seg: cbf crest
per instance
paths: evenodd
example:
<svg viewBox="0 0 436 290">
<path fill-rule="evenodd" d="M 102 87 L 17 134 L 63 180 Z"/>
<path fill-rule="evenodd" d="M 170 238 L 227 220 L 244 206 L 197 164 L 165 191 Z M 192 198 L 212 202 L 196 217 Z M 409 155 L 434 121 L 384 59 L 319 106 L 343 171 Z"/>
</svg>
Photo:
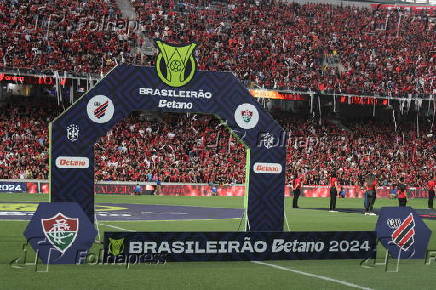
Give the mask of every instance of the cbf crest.
<svg viewBox="0 0 436 290">
<path fill-rule="evenodd" d="M 79 126 L 75 125 L 76 124 L 72 124 L 68 126 L 66 130 L 67 132 L 67 139 L 73 142 L 77 141 L 79 137 Z"/>
<path fill-rule="evenodd" d="M 270 149 L 279 145 L 279 138 L 275 137 L 275 136 L 268 132 L 264 132 L 266 133 L 261 133 L 260 136 L 258 144 L 258 146 L 263 146 L 268 149 Z"/>
<path fill-rule="evenodd" d="M 196 71 L 197 67 L 193 53 L 197 45 L 194 43 L 187 45 L 172 45 L 156 39 L 156 43 L 159 50 L 156 62 L 156 71 L 161 81 L 170 86 L 177 88 L 185 85 L 191 81 Z"/>
<path fill-rule="evenodd" d="M 52 203 L 40 203 L 36 212 L 35 212 L 24 233 L 28 243 L 34 250 L 44 264 L 74 264 L 81 263 L 80 257 L 84 256 L 95 240 L 97 232 L 93 225 L 78 204 L 73 202 L 54 202 Z"/>
</svg>

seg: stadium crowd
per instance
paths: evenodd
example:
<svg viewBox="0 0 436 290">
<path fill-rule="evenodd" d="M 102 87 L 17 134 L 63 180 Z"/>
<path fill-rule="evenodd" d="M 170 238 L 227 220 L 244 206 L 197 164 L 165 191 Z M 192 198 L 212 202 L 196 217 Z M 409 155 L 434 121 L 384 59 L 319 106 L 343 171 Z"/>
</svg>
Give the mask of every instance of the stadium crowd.
<svg viewBox="0 0 436 290">
<path fill-rule="evenodd" d="M 431 179 L 432 173 L 436 172 L 436 146 L 435 137 L 424 134 L 418 136 L 414 123 L 404 123 L 395 131 L 393 122 L 378 122 L 369 120 L 349 121 L 327 121 L 320 125 L 316 122 L 310 121 L 301 122 L 301 119 L 289 118 L 282 120 L 283 125 L 290 134 L 287 150 L 287 166 L 288 172 L 287 179 L 291 180 L 298 176 L 304 176 L 305 184 L 327 184 L 332 175 L 336 175 L 341 185 L 363 185 L 364 177 L 373 174 L 377 176 L 381 185 L 398 184 L 400 177 L 408 184 L 415 186 L 423 186 L 426 180 Z M 430 132 L 430 126 L 423 127 L 421 132 Z"/>
<path fill-rule="evenodd" d="M 161 114 L 158 120 L 146 121 L 140 113 L 134 113 L 117 125 L 95 145 L 96 170 L 95 180 L 142 181 L 158 180 L 166 182 L 203 183 L 217 183 L 222 184 L 243 183 L 245 175 L 245 149 L 218 120 L 210 116 L 187 114 Z M 396 132 L 392 123 L 369 121 L 323 121 L 321 125 L 305 117 L 290 117 L 283 114 L 275 116 L 289 134 L 287 150 L 287 182 L 304 173 L 306 184 L 327 184 L 332 173 L 336 171 L 341 185 L 351 185 L 362 184 L 362 176 L 372 173 L 378 176 L 381 184 L 395 184 L 401 176 L 408 185 L 423 186 L 436 168 L 436 146 L 434 136 L 418 135 L 413 125 L 400 125 Z M 12 103 L 3 107 L 0 116 L 0 179 L 46 179 L 48 175 L 48 121 L 59 113 L 60 107 L 28 103 L 24 99 L 20 103 Z"/>
<path fill-rule="evenodd" d="M 172 42 L 199 42 L 198 54 L 200 69 L 233 71 L 241 79 L 259 86 L 270 88 L 281 88 L 353 93 L 359 94 L 408 95 L 433 94 L 434 65 L 436 61 L 434 47 L 435 30 L 424 13 L 434 12 L 411 12 L 407 13 L 396 11 L 363 9 L 354 7 L 342 7 L 326 4 L 305 4 L 287 3 L 280 1 L 261 1 L 229 0 L 227 4 L 210 4 L 214 1 L 194 0 L 184 1 L 186 5 L 178 5 L 172 1 L 153 0 L 149 1 L 132 0 L 144 25 L 145 33 L 151 38 L 159 38 Z"/>
<path fill-rule="evenodd" d="M 153 64 L 154 56 L 138 55 L 137 46 L 141 47 L 145 39 L 159 38 L 171 42 L 184 43 L 194 41 L 198 43 L 197 55 L 200 69 L 233 71 L 249 86 L 363 94 L 376 94 L 398 96 L 427 96 L 435 93 L 434 81 L 436 56 L 434 47 L 435 27 L 428 15 L 436 10 L 422 11 L 378 10 L 322 4 L 308 4 L 284 3 L 279 1 L 243 0 L 230 0 L 220 2 L 209 0 L 166 1 L 162 0 L 131 0 L 137 15 L 139 33 L 127 33 L 125 29 L 118 29 L 108 23 L 122 20 L 119 10 L 111 0 L 68 1 L 64 0 L 0 0 L 0 67 L 27 68 L 38 70 L 52 70 L 76 72 L 106 72 L 117 63 L 123 62 Z"/>
<path fill-rule="evenodd" d="M 96 145 L 96 160 L 97 168 L 95 178 L 101 180 L 140 180 L 146 181 L 157 180 L 165 182 L 201 183 L 205 182 L 226 183 L 242 183 L 245 175 L 245 149 L 219 122 L 216 118 L 210 116 L 165 114 L 159 122 L 140 121 L 137 116 L 133 115 L 115 127 L 106 137 L 101 139 Z"/>
<path fill-rule="evenodd" d="M 28 69 L 35 71 L 46 71 L 50 70 L 80 73 L 95 73 L 106 72 L 118 63 L 123 61 L 134 62 L 133 55 L 130 50 L 136 42 L 136 34 L 127 34 L 125 29 L 116 29 L 117 20 L 120 16 L 120 10 L 109 0 L 90 0 L 84 1 L 72 0 L 0 0 L 0 67 Z"/>
</svg>

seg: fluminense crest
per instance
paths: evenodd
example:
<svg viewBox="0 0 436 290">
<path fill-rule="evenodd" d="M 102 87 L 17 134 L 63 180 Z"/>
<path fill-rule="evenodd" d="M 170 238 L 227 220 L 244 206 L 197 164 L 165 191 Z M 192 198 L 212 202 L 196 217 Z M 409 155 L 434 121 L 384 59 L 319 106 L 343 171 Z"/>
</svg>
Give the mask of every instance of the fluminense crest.
<svg viewBox="0 0 436 290">
<path fill-rule="evenodd" d="M 234 113 L 235 120 L 239 127 L 245 129 L 250 129 L 254 128 L 257 124 L 259 120 L 259 113 L 255 106 L 252 104 L 248 103 L 239 104 Z"/>
<path fill-rule="evenodd" d="M 62 254 L 66 252 L 69 247 L 73 244 L 76 239 L 79 228 L 79 219 L 75 218 L 69 218 L 61 213 L 57 213 L 56 215 L 49 219 L 41 219 L 42 227 L 44 234 L 48 240 L 56 250 L 60 251 Z"/>
<path fill-rule="evenodd" d="M 244 121 L 248 123 L 248 121 L 249 123 L 253 115 L 253 112 L 249 110 L 245 110 L 241 112 L 242 117 Z"/>
</svg>

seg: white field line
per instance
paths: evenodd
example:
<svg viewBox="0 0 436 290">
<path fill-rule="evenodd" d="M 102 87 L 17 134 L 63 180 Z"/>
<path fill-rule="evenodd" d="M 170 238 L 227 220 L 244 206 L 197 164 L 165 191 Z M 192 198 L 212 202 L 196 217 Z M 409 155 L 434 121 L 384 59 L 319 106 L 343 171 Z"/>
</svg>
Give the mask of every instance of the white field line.
<svg viewBox="0 0 436 290">
<path fill-rule="evenodd" d="M 372 290 L 372 288 L 365 287 L 361 286 L 348 282 L 331 278 L 326 276 L 318 275 L 290 268 L 280 266 L 259 261 L 252 261 L 252 263 L 253 263 L 270 267 L 280 270 L 292 272 L 298 274 L 305 276 L 319 279 L 344 285 L 353 288 L 363 289 L 368 290 Z"/>
<path fill-rule="evenodd" d="M 99 226 L 104 226 L 112 228 L 123 231 L 132 232 L 134 232 L 134 230 L 125 229 L 117 226 L 106 224 L 104 224 L 100 223 Z"/>
</svg>

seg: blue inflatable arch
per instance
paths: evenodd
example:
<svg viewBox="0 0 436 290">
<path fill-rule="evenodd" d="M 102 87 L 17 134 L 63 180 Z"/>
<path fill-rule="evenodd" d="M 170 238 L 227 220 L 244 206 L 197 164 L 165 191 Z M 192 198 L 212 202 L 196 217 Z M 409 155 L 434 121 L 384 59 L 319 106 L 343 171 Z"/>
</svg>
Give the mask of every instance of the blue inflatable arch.
<svg viewBox="0 0 436 290">
<path fill-rule="evenodd" d="M 151 111 L 214 114 L 224 121 L 246 146 L 247 153 L 246 176 L 246 194 L 247 198 L 246 209 L 248 228 L 252 231 L 283 231 L 285 164 L 285 147 L 279 144 L 287 144 L 279 139 L 285 136 L 281 127 L 257 102 L 243 85 L 229 72 L 197 71 L 189 83 L 178 88 L 171 87 L 162 81 L 154 67 L 127 65 L 119 65 L 50 124 L 50 189 L 52 202 L 77 202 L 84 210 L 90 220 L 94 222 L 94 145 L 100 137 L 104 136 L 113 126 L 134 111 Z"/>
</svg>

